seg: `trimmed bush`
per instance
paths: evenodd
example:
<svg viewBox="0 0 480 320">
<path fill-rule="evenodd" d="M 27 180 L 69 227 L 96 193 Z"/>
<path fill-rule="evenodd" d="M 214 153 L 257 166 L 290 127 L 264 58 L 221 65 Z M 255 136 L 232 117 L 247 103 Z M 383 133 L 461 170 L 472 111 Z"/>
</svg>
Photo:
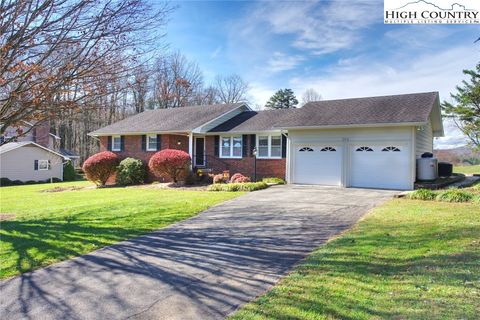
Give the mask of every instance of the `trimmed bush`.
<svg viewBox="0 0 480 320">
<path fill-rule="evenodd" d="M 0 186 L 9 186 L 13 185 L 12 183 L 13 181 L 8 178 L 3 177 L 5 178 L 0 178 Z"/>
<path fill-rule="evenodd" d="M 238 173 L 236 173 L 231 177 L 230 182 L 231 183 L 243 183 L 250 182 L 250 178 L 243 175 L 244 174 Z"/>
<path fill-rule="evenodd" d="M 188 174 L 191 161 L 189 154 L 183 151 L 174 149 L 166 149 L 160 151 L 156 153 L 150 158 L 148 166 L 155 176 L 160 177 L 168 177 L 176 183 L 177 182 Z"/>
<path fill-rule="evenodd" d="M 121 161 L 117 169 L 116 182 L 117 184 L 125 186 L 128 185 L 133 185 L 142 184 L 145 179 L 145 168 L 143 163 L 141 160 L 128 157 Z"/>
<path fill-rule="evenodd" d="M 248 182 L 246 183 L 241 183 L 219 184 L 214 184 L 208 187 L 209 192 L 210 191 L 225 191 L 229 192 L 242 191 L 254 191 L 264 189 L 268 187 L 268 185 L 264 182 Z"/>
<path fill-rule="evenodd" d="M 427 189 L 420 189 L 413 191 L 414 192 L 408 194 L 407 197 L 408 199 L 419 200 L 434 200 L 436 196 L 436 194 L 434 191 Z"/>
<path fill-rule="evenodd" d="M 71 161 L 69 161 L 64 165 L 63 172 L 63 181 L 75 181 L 76 179 L 76 174 L 75 170 Z"/>
<path fill-rule="evenodd" d="M 105 151 L 93 155 L 86 160 L 83 165 L 82 168 L 85 174 L 86 178 L 90 181 L 94 182 L 98 186 L 104 186 L 110 176 L 116 172 L 117 167 L 118 163 L 118 159 L 117 155 L 109 151 Z"/>
<path fill-rule="evenodd" d="M 227 182 L 227 181 L 223 174 L 218 174 L 213 176 L 213 183 L 216 184 L 223 184 Z"/>
<path fill-rule="evenodd" d="M 450 189 L 445 191 L 444 191 L 437 194 L 436 199 L 437 201 L 456 202 L 469 202 L 473 200 L 474 196 L 474 194 L 456 189 Z"/>
<path fill-rule="evenodd" d="M 263 178 L 262 181 L 268 184 L 277 184 L 282 185 L 286 183 L 283 179 L 275 177 L 265 177 L 267 178 Z"/>
</svg>

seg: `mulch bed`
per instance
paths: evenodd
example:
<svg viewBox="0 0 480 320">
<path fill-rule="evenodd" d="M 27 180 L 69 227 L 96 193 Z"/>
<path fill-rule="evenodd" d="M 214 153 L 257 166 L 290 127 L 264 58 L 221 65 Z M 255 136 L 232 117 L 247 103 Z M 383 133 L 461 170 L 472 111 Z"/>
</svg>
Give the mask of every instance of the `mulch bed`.
<svg viewBox="0 0 480 320">
<path fill-rule="evenodd" d="M 0 214 L 0 221 L 11 220 L 15 219 L 16 215 L 15 214 L 1 213 Z"/>
<path fill-rule="evenodd" d="M 441 189 L 447 186 L 465 179 L 465 175 L 454 173 L 456 174 L 452 174 L 452 176 L 448 177 L 441 177 L 433 181 L 419 181 L 415 182 L 414 189 L 425 189 L 436 190 Z"/>
</svg>

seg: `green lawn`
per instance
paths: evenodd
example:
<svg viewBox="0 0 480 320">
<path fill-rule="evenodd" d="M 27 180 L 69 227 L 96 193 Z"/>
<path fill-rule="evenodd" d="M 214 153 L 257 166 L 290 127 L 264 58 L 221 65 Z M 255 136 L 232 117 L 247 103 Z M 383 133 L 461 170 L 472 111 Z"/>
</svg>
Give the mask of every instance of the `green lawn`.
<svg viewBox="0 0 480 320">
<path fill-rule="evenodd" d="M 249 304 L 234 315 L 232 319 L 477 319 L 480 314 L 480 206 L 473 204 L 444 203 L 396 199 L 378 208 L 349 232 L 317 250 L 268 293 Z"/>
<path fill-rule="evenodd" d="M 480 165 L 474 165 L 470 166 L 454 166 L 453 171 L 454 173 L 473 174 L 475 173 L 480 174 Z"/>
<path fill-rule="evenodd" d="M 0 278 L 8 277 L 59 261 L 83 254 L 110 244 L 151 231 L 192 216 L 210 206 L 239 195 L 241 193 L 125 188 L 110 188 L 55 192 L 40 192 L 54 187 L 91 186 L 88 182 L 65 183 L 7 187 L 0 188 L 0 210 L 2 214 L 14 215 L 13 219 L 1 221 L 0 240 Z"/>
</svg>

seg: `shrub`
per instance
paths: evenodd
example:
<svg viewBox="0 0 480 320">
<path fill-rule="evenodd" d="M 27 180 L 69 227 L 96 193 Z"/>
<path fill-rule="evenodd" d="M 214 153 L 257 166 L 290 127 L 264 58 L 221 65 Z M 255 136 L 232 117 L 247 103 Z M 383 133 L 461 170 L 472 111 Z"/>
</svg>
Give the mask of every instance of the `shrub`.
<svg viewBox="0 0 480 320">
<path fill-rule="evenodd" d="M 437 201 L 456 202 L 468 202 L 473 200 L 474 196 L 474 194 L 456 189 L 450 189 L 445 191 L 444 191 L 437 194 L 436 199 Z"/>
<path fill-rule="evenodd" d="M 12 183 L 13 181 L 8 178 L 4 177 L 5 178 L 0 178 L 0 186 L 9 186 L 13 185 Z"/>
<path fill-rule="evenodd" d="M 434 191 L 427 189 L 420 189 L 413 191 L 414 192 L 408 194 L 407 197 L 408 199 L 419 200 L 434 200 L 436 196 L 436 194 Z"/>
<path fill-rule="evenodd" d="M 209 192 L 210 191 L 225 191 L 229 192 L 242 191 L 252 191 L 264 189 L 268 187 L 268 185 L 264 182 L 249 182 L 247 183 L 241 183 L 219 184 L 214 184 L 208 187 Z"/>
<path fill-rule="evenodd" d="M 31 185 L 39 183 L 39 182 L 32 180 L 27 180 L 29 181 L 25 181 L 24 184 L 27 185 Z"/>
<path fill-rule="evenodd" d="M 227 182 L 223 174 L 218 174 L 213 176 L 213 183 L 216 184 L 222 184 Z"/>
<path fill-rule="evenodd" d="M 115 173 L 118 163 L 118 159 L 117 155 L 112 152 L 104 151 L 93 155 L 87 159 L 84 163 L 82 168 L 84 172 L 87 179 L 93 182 L 99 186 L 104 186 L 111 175 Z"/>
<path fill-rule="evenodd" d="M 121 161 L 117 169 L 116 183 L 120 185 L 134 185 L 143 183 L 145 179 L 145 169 L 144 165 L 141 160 L 128 157 Z"/>
<path fill-rule="evenodd" d="M 76 179 L 76 174 L 75 170 L 71 161 L 69 161 L 64 165 L 63 172 L 63 181 L 75 181 Z"/>
<path fill-rule="evenodd" d="M 170 149 L 166 149 L 156 153 L 150 158 L 148 166 L 151 171 L 158 177 L 167 177 L 176 182 L 180 179 L 187 174 L 191 161 L 189 154 L 185 152 L 180 150 Z"/>
<path fill-rule="evenodd" d="M 267 177 L 263 179 L 262 180 L 262 181 L 268 184 L 280 184 L 282 185 L 286 183 L 283 179 L 275 177 Z"/>
<path fill-rule="evenodd" d="M 236 173 L 231 177 L 230 182 L 233 183 L 243 183 L 250 182 L 250 178 L 243 175 L 244 174 L 239 173 Z"/>
</svg>

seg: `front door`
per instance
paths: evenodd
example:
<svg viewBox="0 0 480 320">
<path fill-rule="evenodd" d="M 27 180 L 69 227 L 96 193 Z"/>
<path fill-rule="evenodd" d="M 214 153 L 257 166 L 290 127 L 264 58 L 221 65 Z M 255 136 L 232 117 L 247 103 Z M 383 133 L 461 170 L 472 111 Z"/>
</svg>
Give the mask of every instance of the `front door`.
<svg viewBox="0 0 480 320">
<path fill-rule="evenodd" d="M 203 137 L 195 137 L 195 148 L 194 153 L 195 151 L 194 159 L 194 163 L 196 167 L 206 166 L 205 165 L 205 138 Z"/>
</svg>

